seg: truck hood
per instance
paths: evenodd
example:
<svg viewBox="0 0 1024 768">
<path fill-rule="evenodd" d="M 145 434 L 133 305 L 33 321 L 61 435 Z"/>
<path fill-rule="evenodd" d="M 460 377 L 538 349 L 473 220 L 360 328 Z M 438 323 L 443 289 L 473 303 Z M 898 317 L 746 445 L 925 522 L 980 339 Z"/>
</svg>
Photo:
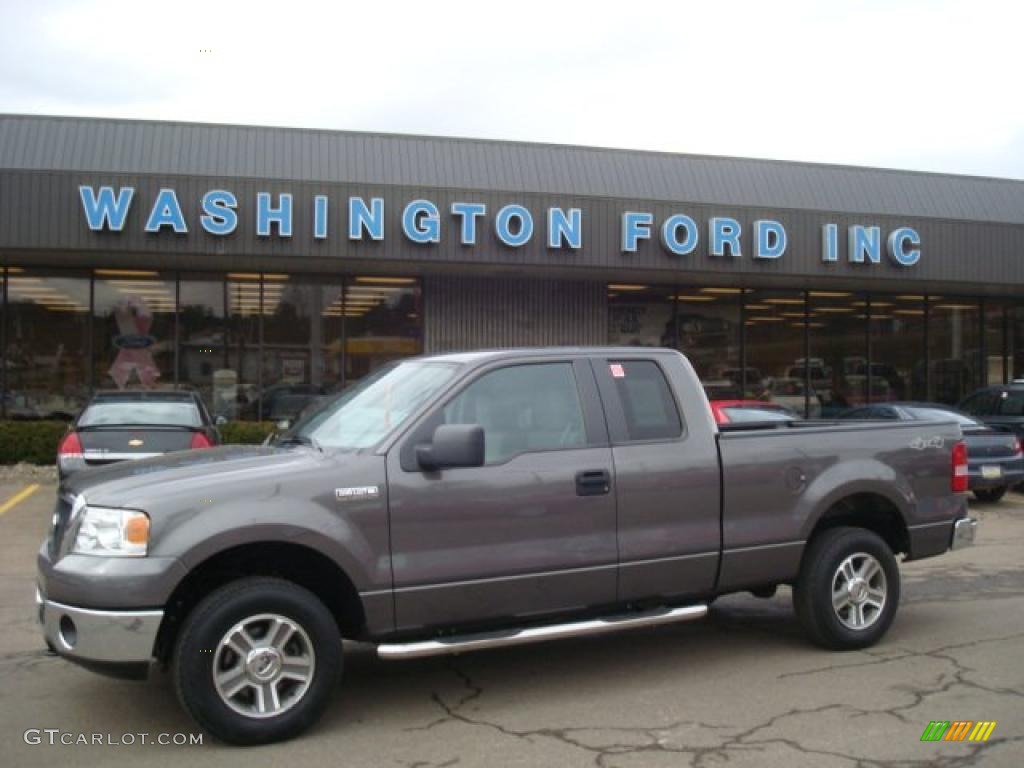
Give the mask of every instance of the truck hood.
<svg viewBox="0 0 1024 768">
<path fill-rule="evenodd" d="M 90 504 L 101 506 L 119 507 L 146 506 L 148 499 L 177 496 L 183 491 L 204 493 L 227 485 L 241 489 L 274 482 L 284 476 L 294 476 L 319 464 L 327 458 L 316 449 L 304 446 L 273 447 L 269 446 L 234 445 L 208 449 L 179 452 L 144 460 L 120 462 L 76 473 L 64 482 L 60 490 L 62 494 L 85 494 Z"/>
</svg>

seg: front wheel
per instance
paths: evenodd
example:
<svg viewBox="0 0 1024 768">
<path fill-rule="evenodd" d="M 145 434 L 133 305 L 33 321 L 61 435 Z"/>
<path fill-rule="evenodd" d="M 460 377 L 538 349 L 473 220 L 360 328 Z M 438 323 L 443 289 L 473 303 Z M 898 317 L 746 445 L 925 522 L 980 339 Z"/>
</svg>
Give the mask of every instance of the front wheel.
<svg viewBox="0 0 1024 768">
<path fill-rule="evenodd" d="M 292 583 L 272 578 L 246 578 L 219 588 L 202 601 L 187 617 L 174 652 L 174 681 L 179 700 L 196 721 L 217 738 L 230 743 L 246 745 L 278 741 L 297 736 L 319 718 L 333 694 L 342 666 L 342 644 L 334 617 L 314 594 Z"/>
<path fill-rule="evenodd" d="M 798 618 L 810 640 L 823 647 L 835 650 L 851 650 L 871 646 L 885 634 L 894 618 L 900 595 L 900 579 L 897 561 L 892 551 L 883 539 L 869 530 L 849 527 L 838 527 L 823 531 L 811 541 L 805 554 L 798 579 L 793 590 L 794 607 Z"/>
<path fill-rule="evenodd" d="M 1000 501 L 1007 492 L 1007 487 L 1002 487 L 987 489 L 977 489 L 973 491 L 975 496 L 978 501 L 989 503 L 994 503 Z"/>
</svg>

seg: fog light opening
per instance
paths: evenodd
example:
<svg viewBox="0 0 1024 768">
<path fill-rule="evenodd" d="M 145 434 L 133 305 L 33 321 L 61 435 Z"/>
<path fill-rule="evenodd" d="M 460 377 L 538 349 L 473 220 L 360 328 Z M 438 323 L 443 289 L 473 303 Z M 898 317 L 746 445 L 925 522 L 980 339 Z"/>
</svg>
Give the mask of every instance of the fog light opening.
<svg viewBox="0 0 1024 768">
<path fill-rule="evenodd" d="M 71 618 L 64 614 L 60 619 L 59 625 L 60 639 L 65 648 L 69 650 L 73 649 L 77 641 L 77 629 Z"/>
</svg>

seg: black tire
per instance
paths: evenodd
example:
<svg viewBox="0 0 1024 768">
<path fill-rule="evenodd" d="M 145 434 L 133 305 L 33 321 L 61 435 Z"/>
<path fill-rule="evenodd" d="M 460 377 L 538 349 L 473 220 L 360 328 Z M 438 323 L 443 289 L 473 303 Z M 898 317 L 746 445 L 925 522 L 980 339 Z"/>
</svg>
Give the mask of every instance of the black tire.
<svg viewBox="0 0 1024 768">
<path fill-rule="evenodd" d="M 1009 489 L 1005 486 L 1001 487 L 988 489 L 977 489 L 972 492 L 977 500 L 986 503 L 994 503 L 1000 501 Z"/>
<path fill-rule="evenodd" d="M 809 639 L 819 646 L 833 650 L 855 650 L 873 645 L 885 634 L 892 622 L 898 606 L 900 594 L 900 577 L 897 561 L 892 551 L 882 538 L 869 530 L 851 527 L 836 527 L 823 531 L 811 540 L 804 555 L 799 576 L 793 588 L 793 602 L 796 615 Z M 884 581 L 875 573 L 867 584 L 867 598 L 862 598 L 863 592 L 858 584 L 855 588 L 859 598 L 881 603 L 880 609 L 866 603 L 854 604 L 852 597 L 848 598 L 846 606 L 840 609 L 833 608 L 833 589 L 835 585 L 846 583 L 839 569 L 851 557 L 851 563 L 861 565 L 853 572 L 858 573 L 873 557 L 884 577 Z M 858 609 L 864 626 L 856 628 L 850 626 L 849 622 L 856 622 Z M 879 585 L 884 599 L 876 600 Z"/>
<path fill-rule="evenodd" d="M 285 740 L 301 734 L 322 715 L 336 688 L 342 668 L 342 643 L 336 622 L 324 604 L 311 592 L 290 582 L 274 578 L 253 577 L 232 582 L 211 593 L 189 614 L 178 637 L 174 653 L 173 677 L 178 700 L 198 723 L 218 739 L 232 744 L 251 745 Z M 243 657 L 220 644 L 226 633 L 240 623 L 254 621 L 248 627 L 259 627 L 258 616 L 272 616 L 288 620 L 277 626 L 297 625 L 302 634 L 291 631 L 289 643 L 298 642 L 311 671 L 309 682 L 302 684 L 285 679 L 273 683 L 275 699 L 283 689 L 282 702 L 291 694 L 293 700 L 277 715 L 249 716 L 232 708 L 240 705 L 235 698 L 230 706 L 221 696 L 214 681 L 215 671 L 227 657 L 244 671 Z M 251 693 L 255 708 L 257 690 L 245 688 L 240 696 Z"/>
</svg>

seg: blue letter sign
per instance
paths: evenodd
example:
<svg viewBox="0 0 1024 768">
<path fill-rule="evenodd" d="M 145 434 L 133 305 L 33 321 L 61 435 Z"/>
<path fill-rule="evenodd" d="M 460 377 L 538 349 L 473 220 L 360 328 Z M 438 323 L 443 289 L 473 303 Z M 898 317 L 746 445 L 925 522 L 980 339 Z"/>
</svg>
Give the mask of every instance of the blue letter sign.
<svg viewBox="0 0 1024 768">
<path fill-rule="evenodd" d="M 913 228 L 905 227 L 894 230 L 887 239 L 887 252 L 894 261 L 901 266 L 912 266 L 920 260 L 920 237 Z M 910 249 L 906 248 L 908 243 L 914 247 Z"/>
<path fill-rule="evenodd" d="M 211 190 L 205 194 L 202 200 L 202 206 L 203 214 L 200 219 L 202 227 L 209 233 L 220 236 L 224 236 L 233 232 L 237 226 L 237 214 L 235 210 L 237 206 L 237 200 L 231 192 L 223 190 Z"/>
<path fill-rule="evenodd" d="M 98 231 L 105 227 L 113 231 L 119 231 L 123 230 L 134 192 L 134 187 L 121 187 L 115 199 L 112 187 L 108 186 L 101 186 L 97 195 L 91 186 L 79 186 L 80 196 L 88 225 L 91 230 Z"/>
<path fill-rule="evenodd" d="M 163 188 L 159 192 L 145 227 L 146 232 L 159 232 L 162 227 L 170 226 L 176 234 L 186 234 L 188 230 L 175 191 L 171 189 Z"/>
<path fill-rule="evenodd" d="M 277 207 L 271 207 L 271 194 L 262 192 L 257 194 L 257 235 L 263 237 L 269 237 L 272 223 L 277 223 L 279 237 L 292 237 L 292 195 L 288 193 L 279 194 L 279 203 Z"/>
<path fill-rule="evenodd" d="M 779 222 L 771 220 L 759 220 L 754 222 L 756 239 L 754 258 L 759 259 L 779 259 L 785 251 L 787 243 L 787 237 L 785 229 Z"/>
</svg>

